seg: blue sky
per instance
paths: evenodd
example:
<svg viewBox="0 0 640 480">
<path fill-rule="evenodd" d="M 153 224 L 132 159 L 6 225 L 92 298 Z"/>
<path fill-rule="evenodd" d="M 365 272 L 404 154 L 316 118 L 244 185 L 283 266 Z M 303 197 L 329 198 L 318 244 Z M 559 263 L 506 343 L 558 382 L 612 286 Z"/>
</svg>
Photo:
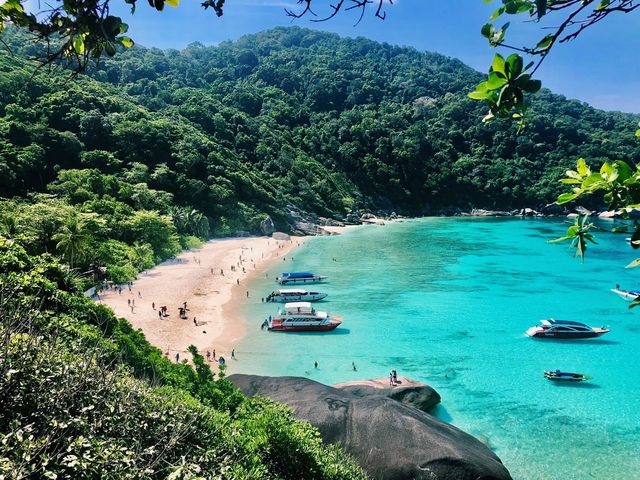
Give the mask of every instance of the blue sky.
<svg viewBox="0 0 640 480">
<path fill-rule="evenodd" d="M 487 4 L 480 0 L 397 0 L 387 7 L 387 18 L 384 22 L 375 18 L 372 12 L 358 25 L 354 27 L 355 15 L 346 13 L 325 23 L 313 23 L 308 18 L 293 21 L 284 14 L 284 7 L 295 7 L 295 0 L 227 0 L 224 16 L 218 19 L 212 11 L 203 11 L 198 0 L 183 0 L 177 8 L 165 7 L 164 12 L 157 12 L 148 6 L 146 0 L 139 0 L 136 13 L 132 16 L 122 0 L 114 12 L 130 25 L 129 33 L 138 44 L 163 48 L 182 48 L 195 41 L 210 45 L 277 26 L 295 25 L 335 32 L 344 36 L 362 36 L 399 45 L 409 45 L 421 50 L 435 51 L 456 58 L 481 71 L 486 71 L 494 54 L 478 31 L 499 3 Z M 586 32 L 575 41 L 556 47 L 537 75 L 547 87 L 558 93 L 587 102 L 599 108 L 640 113 L 640 35 L 640 12 L 609 18 Z M 511 42 L 516 45 L 530 45 L 547 33 L 535 24 L 513 16 L 510 31 Z M 334 0 L 316 0 L 318 6 L 332 4 Z"/>
</svg>

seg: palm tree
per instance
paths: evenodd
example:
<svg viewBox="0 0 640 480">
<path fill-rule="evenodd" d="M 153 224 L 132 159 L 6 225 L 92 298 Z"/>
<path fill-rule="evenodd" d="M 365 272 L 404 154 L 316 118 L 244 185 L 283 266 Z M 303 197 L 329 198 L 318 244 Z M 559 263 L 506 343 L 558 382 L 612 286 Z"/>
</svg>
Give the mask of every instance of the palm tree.
<svg viewBox="0 0 640 480">
<path fill-rule="evenodd" d="M 4 236 L 8 239 L 14 239 L 18 235 L 19 231 L 16 218 L 12 216 L 2 218 L 0 222 L 0 234 Z"/>
<path fill-rule="evenodd" d="M 208 237 L 209 231 L 209 223 L 207 217 L 202 213 L 196 209 L 192 209 L 187 215 L 187 224 L 191 233 L 196 236 L 205 239 Z"/>
<path fill-rule="evenodd" d="M 51 237 L 56 242 L 56 249 L 62 252 L 69 260 L 70 267 L 73 268 L 74 262 L 74 258 L 83 253 L 87 248 L 90 237 L 89 233 L 86 229 L 85 222 L 74 215 L 68 219 L 67 223 L 61 227 L 57 233 Z"/>
</svg>

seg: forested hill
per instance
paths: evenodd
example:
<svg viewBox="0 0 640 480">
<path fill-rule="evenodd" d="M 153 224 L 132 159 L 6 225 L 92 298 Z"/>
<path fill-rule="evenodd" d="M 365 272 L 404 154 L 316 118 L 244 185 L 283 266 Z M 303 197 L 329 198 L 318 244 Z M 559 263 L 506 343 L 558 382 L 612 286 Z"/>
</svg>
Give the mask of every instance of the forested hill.
<svg viewBox="0 0 640 480">
<path fill-rule="evenodd" d="M 22 195 L 28 192 L 57 190 L 78 202 L 91 198 L 91 192 L 68 192 L 55 177 L 67 169 L 95 169 L 92 175 L 107 174 L 119 183 L 112 196 L 129 184 L 135 191 L 122 197 L 136 208 L 152 208 L 164 213 L 170 202 L 196 208 L 209 217 L 214 232 L 227 233 L 236 229 L 255 229 L 265 213 L 281 219 L 281 209 L 287 202 L 317 214 L 341 216 L 353 206 L 390 209 L 415 214 L 446 206 L 508 208 L 551 202 L 559 191 L 558 177 L 582 155 L 594 164 L 606 159 L 636 159 L 640 148 L 634 136 L 638 118 L 632 115 L 604 112 L 543 90 L 534 97 L 529 125 L 519 137 L 510 123 L 481 124 L 484 105 L 465 97 L 482 76 L 459 61 L 433 53 L 294 27 L 275 29 L 209 48 L 195 43 L 182 51 L 135 48 L 93 67 L 88 77 L 70 80 L 64 74 L 42 75 L 27 83 L 33 65 L 3 54 L 0 81 L 0 186 L 5 195 Z M 32 53 L 16 35 L 4 39 L 25 55 Z"/>
</svg>

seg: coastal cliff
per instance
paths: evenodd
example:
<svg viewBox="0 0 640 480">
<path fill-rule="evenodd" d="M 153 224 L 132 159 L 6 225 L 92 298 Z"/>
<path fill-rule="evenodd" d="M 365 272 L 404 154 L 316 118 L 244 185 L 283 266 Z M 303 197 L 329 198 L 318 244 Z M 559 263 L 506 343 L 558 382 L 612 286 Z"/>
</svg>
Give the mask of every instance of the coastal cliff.
<svg viewBox="0 0 640 480">
<path fill-rule="evenodd" d="M 260 395 L 289 406 L 297 418 L 308 422 L 318 428 L 324 441 L 339 444 L 352 455 L 372 478 L 382 480 L 423 480 L 436 478 L 440 480 L 510 480 L 511 476 L 500 460 L 489 448 L 473 437 L 409 404 L 402 403 L 387 396 L 388 392 L 365 382 L 359 388 L 356 381 L 340 388 L 332 387 L 302 377 L 268 377 L 251 375 L 235 374 L 227 378 L 247 396 Z"/>
</svg>

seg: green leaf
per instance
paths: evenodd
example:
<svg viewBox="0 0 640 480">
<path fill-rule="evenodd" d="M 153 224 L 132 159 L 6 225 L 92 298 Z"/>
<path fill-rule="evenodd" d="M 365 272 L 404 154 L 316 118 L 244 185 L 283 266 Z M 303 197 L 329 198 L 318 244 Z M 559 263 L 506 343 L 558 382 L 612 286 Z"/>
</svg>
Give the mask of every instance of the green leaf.
<svg viewBox="0 0 640 480">
<path fill-rule="evenodd" d="M 631 302 L 630 303 L 628 307 L 629 309 L 634 308 L 639 305 L 640 305 L 640 297 L 638 298 L 637 298 Z"/>
<path fill-rule="evenodd" d="M 536 11 L 538 20 L 540 20 L 546 13 L 547 4 L 547 0 L 536 0 Z"/>
<path fill-rule="evenodd" d="M 577 172 L 582 176 L 586 176 L 590 174 L 590 171 L 588 167 L 584 158 L 579 158 L 577 162 Z"/>
<path fill-rule="evenodd" d="M 517 78 L 522 72 L 524 64 L 523 59 L 520 55 L 516 54 L 512 54 L 507 57 L 506 62 L 509 66 L 509 73 L 508 78 Z"/>
<path fill-rule="evenodd" d="M 505 71 L 505 61 L 503 57 L 499 54 L 495 54 L 491 68 L 494 72 L 499 72 L 504 73 Z"/>
<path fill-rule="evenodd" d="M 73 37 L 73 48 L 77 54 L 81 55 L 84 53 L 85 49 L 84 39 L 83 39 L 82 35 L 77 35 Z"/>
<path fill-rule="evenodd" d="M 485 99 L 489 97 L 489 94 L 485 91 L 477 91 L 477 90 L 467 94 L 468 97 L 477 100 L 481 100 Z"/>
<path fill-rule="evenodd" d="M 579 194 L 573 193 L 562 193 L 564 194 L 559 195 L 556 201 L 557 204 L 560 205 L 568 203 L 578 198 Z"/>
<path fill-rule="evenodd" d="M 488 90 L 495 90 L 501 88 L 508 83 L 505 78 L 501 78 L 496 72 L 490 72 L 487 79 L 486 84 Z"/>
<path fill-rule="evenodd" d="M 532 80 L 527 81 L 524 87 L 521 88 L 528 93 L 535 93 L 539 91 L 541 89 L 542 83 L 540 80 L 530 79 Z"/>
<path fill-rule="evenodd" d="M 122 37 L 118 37 L 118 39 L 123 46 L 127 48 L 132 48 L 134 44 L 133 40 L 129 37 L 125 36 L 120 36 Z"/>
<path fill-rule="evenodd" d="M 619 181 L 623 182 L 631 177 L 632 173 L 630 166 L 625 162 L 621 160 L 616 160 L 614 164 L 618 174 Z"/>
<path fill-rule="evenodd" d="M 544 37 L 537 43 L 536 48 L 538 50 L 545 50 L 549 48 L 553 42 L 554 36 L 553 34 L 549 34 Z"/>
</svg>

